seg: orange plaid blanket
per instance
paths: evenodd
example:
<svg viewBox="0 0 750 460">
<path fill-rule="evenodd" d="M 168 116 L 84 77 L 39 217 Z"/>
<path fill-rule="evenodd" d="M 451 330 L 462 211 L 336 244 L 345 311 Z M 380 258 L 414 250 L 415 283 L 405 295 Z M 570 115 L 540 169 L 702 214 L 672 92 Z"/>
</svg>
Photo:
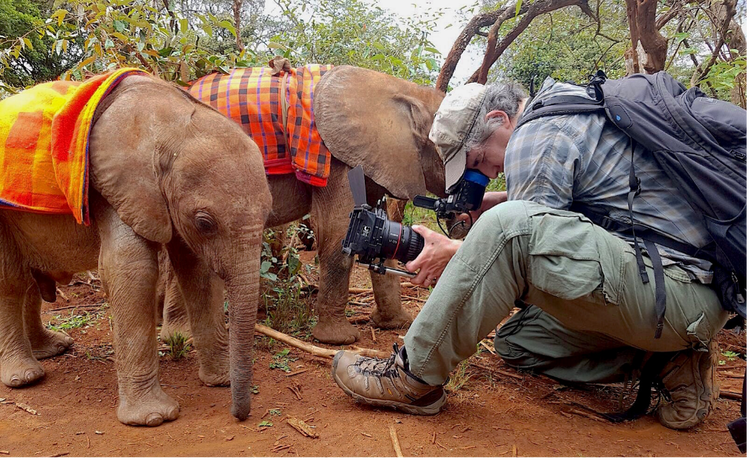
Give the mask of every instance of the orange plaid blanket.
<svg viewBox="0 0 750 460">
<path fill-rule="evenodd" d="M 0 101 L 0 207 L 39 213 L 64 214 L 72 213 L 79 224 L 89 225 L 88 192 L 88 143 L 93 115 L 100 101 L 126 76 L 135 73 L 146 73 L 140 70 L 127 68 L 94 77 L 84 82 L 58 81 L 42 84 Z"/>
<path fill-rule="evenodd" d="M 334 66 L 312 64 L 274 75 L 271 68 L 263 67 L 234 69 L 229 75 L 214 73 L 196 80 L 188 90 L 191 95 L 215 108 L 238 123 L 257 144 L 264 155 L 264 163 L 267 175 L 295 173 L 298 179 L 315 186 L 325 187 L 330 171 L 330 153 L 323 143 L 315 126 L 313 107 L 314 89 L 321 77 Z"/>
</svg>

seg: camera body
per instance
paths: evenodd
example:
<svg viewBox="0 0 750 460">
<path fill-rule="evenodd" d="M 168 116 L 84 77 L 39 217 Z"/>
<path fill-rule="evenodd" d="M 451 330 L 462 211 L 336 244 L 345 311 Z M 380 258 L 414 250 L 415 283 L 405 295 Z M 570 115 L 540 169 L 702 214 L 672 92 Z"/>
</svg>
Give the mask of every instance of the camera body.
<svg viewBox="0 0 750 460">
<path fill-rule="evenodd" d="M 447 198 L 439 199 L 435 199 L 419 195 L 414 198 L 413 202 L 415 206 L 433 210 L 436 214 L 438 218 L 446 219 L 453 218 L 462 213 L 466 213 L 479 209 L 482 203 L 486 187 L 489 182 L 489 178 L 478 171 L 474 170 L 466 170 L 454 193 L 450 194 Z"/>
<path fill-rule="evenodd" d="M 386 259 L 395 259 L 405 263 L 415 259 L 423 249 L 424 239 L 410 227 L 388 220 L 382 198 L 374 209 L 364 202 L 364 190 L 357 190 L 351 175 L 350 182 L 355 200 L 360 196 L 360 201 L 350 214 L 350 221 L 346 236 L 342 244 L 342 252 L 349 256 L 359 255 L 358 262 L 367 266 L 371 270 L 381 274 L 393 273 L 413 278 L 413 273 L 384 266 Z M 476 210 L 480 207 L 489 178 L 475 170 L 467 170 L 455 191 L 446 198 L 434 199 L 424 196 L 416 196 L 413 201 L 415 206 L 433 210 L 439 218 L 448 219 L 467 212 Z M 363 188 L 365 178 L 361 177 L 361 183 L 359 187 Z"/>
</svg>

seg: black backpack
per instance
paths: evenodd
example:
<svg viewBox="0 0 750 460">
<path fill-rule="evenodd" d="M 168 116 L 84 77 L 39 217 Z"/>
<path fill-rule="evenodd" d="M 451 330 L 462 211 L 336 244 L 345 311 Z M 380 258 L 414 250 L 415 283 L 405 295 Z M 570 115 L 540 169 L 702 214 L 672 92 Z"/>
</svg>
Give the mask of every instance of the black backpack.
<svg viewBox="0 0 750 460">
<path fill-rule="evenodd" d="M 688 90 L 664 71 L 651 75 L 637 74 L 616 80 L 608 80 L 603 72 L 599 70 L 586 87 L 588 94 L 595 99 L 565 95 L 554 96 L 531 103 L 519 121 L 517 127 L 543 116 L 601 112 L 631 139 L 653 153 L 660 166 L 699 215 L 703 216 L 706 227 L 714 241 L 700 248 L 687 245 L 653 229 L 612 220 L 604 210 L 574 204 L 574 210 L 581 212 L 599 225 L 609 230 L 630 233 L 642 238 L 654 265 L 656 299 L 658 318 L 656 337 L 661 336 L 666 300 L 661 262 L 654 242 L 713 263 L 714 275 L 713 287 L 719 295 L 723 307 L 746 320 L 747 232 L 746 208 L 746 111 L 736 105 L 707 97 L 697 86 Z M 629 203 L 632 223 L 632 201 L 640 191 L 640 182 L 631 163 Z M 643 282 L 649 282 L 636 241 L 636 252 Z"/>
</svg>

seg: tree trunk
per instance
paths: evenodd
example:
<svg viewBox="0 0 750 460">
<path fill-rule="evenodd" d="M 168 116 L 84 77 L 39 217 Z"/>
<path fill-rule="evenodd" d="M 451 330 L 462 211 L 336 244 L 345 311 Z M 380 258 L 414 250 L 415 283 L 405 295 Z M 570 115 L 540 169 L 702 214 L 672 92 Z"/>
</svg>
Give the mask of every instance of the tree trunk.
<svg viewBox="0 0 750 460">
<path fill-rule="evenodd" d="M 656 13 L 658 0 L 626 0 L 628 18 L 630 29 L 634 72 L 643 72 L 651 74 L 664 70 L 667 54 L 667 39 L 660 34 L 657 26 Z M 645 59 L 639 59 L 639 47 L 645 55 Z M 645 60 L 642 66 L 638 64 L 640 60 Z"/>
<path fill-rule="evenodd" d="M 240 52 L 244 50 L 244 46 L 241 39 L 241 16 L 242 6 L 243 0 L 233 0 L 233 5 L 234 23 L 236 42 L 237 47 Z"/>
</svg>

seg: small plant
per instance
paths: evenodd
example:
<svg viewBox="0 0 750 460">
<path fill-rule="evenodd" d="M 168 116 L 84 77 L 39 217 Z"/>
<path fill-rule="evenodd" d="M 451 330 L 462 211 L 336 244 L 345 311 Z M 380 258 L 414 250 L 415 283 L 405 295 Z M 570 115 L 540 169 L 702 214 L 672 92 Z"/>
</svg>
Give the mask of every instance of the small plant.
<svg viewBox="0 0 750 460">
<path fill-rule="evenodd" d="M 48 324 L 47 327 L 51 330 L 56 331 L 60 331 L 86 327 L 88 327 L 92 325 L 98 317 L 96 314 L 91 314 L 88 312 L 84 312 L 81 314 L 76 314 L 75 309 L 71 313 L 69 317 L 64 318 L 60 315 L 56 315 Z"/>
<path fill-rule="evenodd" d="M 265 421 L 261 421 L 258 425 L 259 429 L 261 427 L 273 427 L 273 423 L 271 421 L 263 420 Z"/>
<path fill-rule="evenodd" d="M 165 343 L 169 349 L 168 354 L 174 361 L 184 358 L 191 349 L 191 345 L 188 341 L 188 338 L 180 332 L 176 332 L 166 338 Z"/>
<path fill-rule="evenodd" d="M 292 371 L 289 365 L 290 362 L 296 361 L 296 358 L 290 358 L 288 355 L 291 349 L 285 348 L 274 355 L 273 360 L 268 367 L 271 369 L 278 369 L 282 370 L 288 373 Z"/>
<path fill-rule="evenodd" d="M 472 375 L 469 373 L 467 371 L 469 364 L 469 360 L 463 360 L 459 365 L 451 374 L 448 382 L 444 387 L 447 392 L 456 392 L 459 390 L 471 379 Z"/>
</svg>

